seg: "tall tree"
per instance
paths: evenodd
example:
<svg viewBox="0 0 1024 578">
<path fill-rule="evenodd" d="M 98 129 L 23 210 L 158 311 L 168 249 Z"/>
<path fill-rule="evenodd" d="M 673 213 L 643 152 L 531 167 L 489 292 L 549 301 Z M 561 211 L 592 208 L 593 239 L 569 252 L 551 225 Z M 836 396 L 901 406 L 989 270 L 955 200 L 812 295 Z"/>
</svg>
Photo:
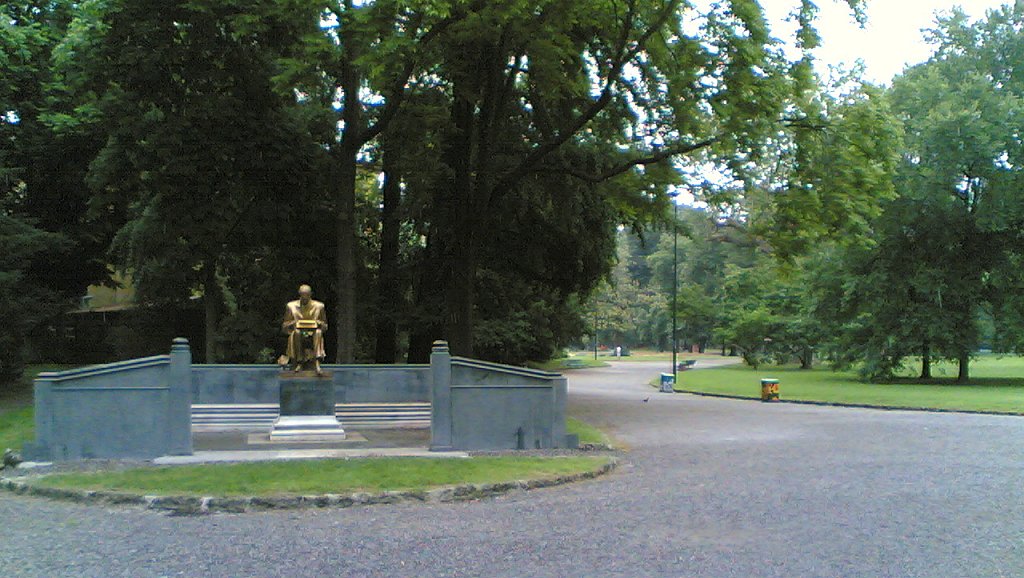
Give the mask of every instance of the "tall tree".
<svg viewBox="0 0 1024 578">
<path fill-rule="evenodd" d="M 58 234 L 40 230 L 24 219 L 11 214 L 6 199 L 0 198 L 0 288 L 0 316 L 4 321 L 0 334 L 0 386 L 19 378 L 23 369 L 27 335 L 41 322 L 54 316 L 54 311 L 61 311 L 64 305 L 59 294 L 26 278 L 25 270 L 38 255 L 54 251 L 67 241 Z"/>
<path fill-rule="evenodd" d="M 340 1 L 319 5 L 290 0 L 268 0 L 250 4 L 199 1 L 162 3 L 95 0 L 74 5 L 78 19 L 56 57 L 62 88 L 77 100 L 51 117 L 52 127 L 99 126 L 104 145 L 90 168 L 93 216 L 119 230 L 111 258 L 133 269 L 144 299 L 181 298 L 202 292 L 207 310 L 208 358 L 214 358 L 219 326 L 254 327 L 259 315 L 249 303 L 257 287 L 276 287 L 266 279 L 287 269 L 283 255 L 299 233 L 329 237 L 333 248 L 309 253 L 308 261 L 336 263 L 330 281 L 338 361 L 352 361 L 358 333 L 382 360 L 394 359 L 398 332 L 411 331 L 411 356 L 424 355 L 435 338 L 448 337 L 457 353 L 472 354 L 477 337 L 486 338 L 486 355 L 504 352 L 497 337 L 524 318 L 552 320 L 548 339 L 526 340 L 514 357 L 552 350 L 570 329 L 576 301 L 591 291 L 613 264 L 615 227 L 623 222 L 635 229 L 664 211 L 666 189 L 683 179 L 678 169 L 688 159 L 717 165 L 746 178 L 766 159 L 784 158 L 789 172 L 810 181 L 815 177 L 790 151 L 814 144 L 793 131 L 817 121 L 809 59 L 791 62 L 771 36 L 757 1 L 738 0 L 697 8 L 686 2 L 523 2 Z M 765 212 L 799 228 L 803 219 L 827 220 L 819 235 L 841 230 L 845 212 L 868 213 L 860 197 L 821 185 L 816 204 L 791 195 L 810 210 Z M 415 260 L 416 313 L 405 327 L 384 315 L 375 330 L 356 332 L 357 315 L 371 310 L 354 295 L 376 285 L 383 298 L 374 310 L 408 298 L 402 268 Z M 795 2 L 802 49 L 814 49 L 813 2 Z M 379 213 L 359 191 L 379 170 L 385 172 Z M 325 236 L 322 211 L 310 216 L 310 206 L 328 212 L 334 224 Z"/>
<path fill-rule="evenodd" d="M 325 4 L 320 19 L 324 33 L 315 38 L 307 35 L 307 49 L 301 58 L 296 58 L 282 76 L 295 82 L 304 96 L 304 103 L 334 116 L 334 130 L 320 135 L 331 160 L 330 176 L 335 220 L 335 300 L 333 328 L 337 336 L 336 358 L 339 363 L 352 362 L 355 354 L 358 280 L 356 195 L 358 167 L 366 160 L 364 148 L 381 136 L 401 109 L 416 79 L 425 67 L 423 53 L 429 50 L 433 39 L 462 15 L 464 3 L 386 0 L 366 3 L 341 0 Z"/>
<path fill-rule="evenodd" d="M 653 197 L 678 178 L 669 161 L 700 152 L 703 159 L 722 162 L 739 170 L 758 157 L 759 151 L 779 129 L 787 101 L 804 88 L 794 66 L 776 50 L 759 5 L 751 0 L 716 4 L 703 13 L 684 2 L 647 2 L 638 0 L 624 3 L 562 2 L 535 4 L 489 3 L 453 25 L 439 40 L 443 47 L 437 74 L 451 89 L 451 129 L 443 136 L 443 161 L 451 174 L 438 185 L 431 242 L 439 262 L 432 283 L 445 300 L 442 331 L 459 354 L 472 354 L 475 283 L 481 263 L 480 252 L 504 199 L 519 194 L 532 175 L 568 177 L 587 187 L 607 183 L 622 190 L 641 191 Z M 799 11 L 809 27 L 814 6 L 803 2 Z"/>
<path fill-rule="evenodd" d="M 305 187 L 314 168 L 315 149 L 289 106 L 293 95 L 276 91 L 271 79 L 278 48 L 291 36 L 302 33 L 302 25 L 281 15 L 288 7 L 285 2 L 246 3 L 228 2 L 150 2 L 99 0 L 83 4 L 59 60 L 70 87 L 83 102 L 76 114 L 98 114 L 107 136 L 105 145 L 90 166 L 89 180 L 94 190 L 92 207 L 123 212 L 126 222 L 114 240 L 112 256 L 117 264 L 131 271 L 143 301 L 186 300 L 193 291 L 202 290 L 206 316 L 206 360 L 214 361 L 220 312 L 224 305 L 219 270 L 231 256 L 242 253 L 255 239 L 281 230 L 276 221 L 302 219 L 312 208 L 303 206 L 294 192 Z M 302 13 L 300 3 L 289 6 Z"/>
<path fill-rule="evenodd" d="M 934 225 L 945 229 L 952 239 L 935 254 L 948 276 L 936 290 L 942 290 L 945 325 L 956 341 L 939 354 L 959 361 L 959 382 L 968 381 L 970 357 L 978 345 L 977 319 L 981 307 L 996 297 L 990 280 L 1008 265 L 1010 254 L 1021 250 L 1017 233 L 1024 224 L 1024 205 L 1020 200 L 1022 145 L 1016 129 L 1024 119 L 1023 84 L 1014 72 L 1014 65 L 1005 63 L 1003 49 L 1019 35 L 1013 29 L 1024 21 L 1024 7 L 1009 7 L 990 13 L 988 20 L 970 25 L 961 11 L 956 11 L 940 21 L 932 36 L 938 47 L 931 60 L 910 70 L 894 83 L 892 99 L 906 126 L 906 146 L 898 184 L 904 196 L 946 220 Z"/>
<path fill-rule="evenodd" d="M 41 229 L 62 234 L 71 242 L 62 245 L 61 253 L 47 253 L 29 265 L 25 273 L 31 278 L 68 297 L 76 298 L 83 294 L 87 285 L 107 279 L 107 267 L 102 257 L 111 230 L 86 219 L 89 197 L 84 177 L 89 164 L 102 142 L 102 137 L 86 123 L 71 125 L 61 122 L 62 113 L 72 105 L 62 92 L 61 79 L 51 64 L 53 53 L 65 35 L 76 6 L 70 2 L 20 2 L 6 4 L 0 12 L 5 24 L 0 28 L 0 136 L 5 145 L 0 150 L 0 191 L 16 198 L 17 211 L 29 218 Z"/>
<path fill-rule="evenodd" d="M 928 62 L 914 67 L 896 79 L 887 99 L 904 127 L 904 144 L 894 183 L 901 198 L 885 205 L 884 215 L 872 225 L 874 243 L 848 249 L 844 257 L 820 260 L 818 317 L 834 328 L 833 355 L 838 363 L 863 362 L 863 371 L 875 378 L 890 378 L 909 356 L 920 356 L 922 378 L 930 378 L 933 359 L 949 359 L 959 362 L 958 382 L 968 382 L 970 358 L 980 343 L 980 319 L 997 309 L 998 347 L 1015 350 L 1020 328 L 1012 311 L 1020 305 L 1021 277 L 1015 264 L 1020 254 L 1019 232 L 1024 221 L 1019 195 L 1021 144 L 1017 130 L 1024 112 L 1014 64 L 1006 59 L 1019 44 L 1018 32 L 1024 12 L 1019 6 L 991 12 L 985 21 L 972 23 L 958 10 L 944 17 L 929 35 L 937 50 Z"/>
<path fill-rule="evenodd" d="M 1 331 L 0 381 L 18 375 L 29 332 L 76 305 L 88 285 L 109 279 L 103 256 L 110 229 L 94 226 L 84 218 L 89 195 L 82 178 L 99 142 L 94 132 L 67 130 L 52 126 L 47 119 L 67 104 L 59 93 L 59 80 L 51 66 L 51 54 L 64 36 L 75 7 L 72 2 L 30 1 L 4 4 L 0 9 L 0 134 L 0 256 L 0 317 L 6 320 Z"/>
<path fill-rule="evenodd" d="M 891 380 L 909 356 L 921 356 L 921 378 L 931 378 L 931 359 L 945 357 L 963 337 L 951 329 L 951 322 L 959 313 L 955 293 L 963 290 L 962 266 L 950 259 L 949 248 L 962 241 L 959 228 L 950 227 L 950 214 L 907 198 L 901 198 L 889 203 L 883 216 L 875 222 L 875 243 L 868 245 L 823 248 L 812 261 L 810 279 L 813 318 L 831 329 L 824 344 L 835 366 L 845 367 L 857 364 L 863 376 L 876 380 Z"/>
</svg>

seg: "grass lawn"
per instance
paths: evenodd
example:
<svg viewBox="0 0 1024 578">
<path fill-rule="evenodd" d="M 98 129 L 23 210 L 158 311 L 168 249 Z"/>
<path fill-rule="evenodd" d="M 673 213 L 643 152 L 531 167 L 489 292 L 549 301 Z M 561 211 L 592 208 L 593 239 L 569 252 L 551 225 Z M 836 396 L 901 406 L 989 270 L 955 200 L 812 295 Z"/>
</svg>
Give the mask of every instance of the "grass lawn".
<svg viewBox="0 0 1024 578">
<path fill-rule="evenodd" d="M 18 408 L 6 409 L 0 409 L 0 453 L 9 448 L 17 451 L 21 451 L 23 443 L 31 440 L 34 436 L 34 411 L 32 406 L 23 406 Z"/>
<path fill-rule="evenodd" d="M 640 349 L 635 349 L 630 351 L 630 355 L 616 359 L 611 351 L 604 351 L 600 352 L 600 358 L 609 360 L 626 362 L 665 361 L 671 361 L 672 356 L 671 352 Z M 717 353 L 693 353 L 682 351 L 677 354 L 677 360 L 682 361 L 688 359 L 718 359 L 722 356 Z M 591 360 L 593 360 L 593 351 L 576 353 L 577 357 L 589 355 Z"/>
<path fill-rule="evenodd" d="M 40 478 L 35 483 L 42 486 L 94 490 L 108 490 L 147 494 L 218 496 L 347 493 L 362 491 L 373 492 L 428 489 L 435 487 L 468 483 L 492 483 L 576 474 L 597 469 L 609 461 L 606 457 L 501 457 L 450 458 L 372 458 L 345 460 L 320 460 L 139 468 L 113 472 L 56 474 Z"/>
<path fill-rule="evenodd" d="M 579 439 L 579 444 L 597 444 L 610 445 L 610 440 L 606 434 L 597 428 L 581 420 L 571 417 L 567 417 L 566 420 L 567 433 L 572 434 L 577 434 Z"/>
<path fill-rule="evenodd" d="M 39 373 L 49 371 L 57 371 L 74 367 L 69 365 L 40 364 L 42 365 L 30 365 L 19 382 L 0 390 L 0 452 L 8 448 L 20 451 L 24 442 L 29 441 L 34 437 L 34 413 L 32 405 L 32 381 Z"/>
<path fill-rule="evenodd" d="M 574 369 L 601 367 L 609 366 L 606 362 L 593 359 L 592 354 L 589 357 L 584 354 L 576 354 L 569 357 L 553 359 L 542 363 L 530 363 L 529 366 L 536 369 L 555 372 L 570 371 Z M 579 365 L 574 367 L 568 364 Z"/>
<path fill-rule="evenodd" d="M 1017 413 L 1024 413 L 1024 358 L 983 356 L 971 363 L 972 377 L 970 385 L 956 385 L 956 365 L 940 365 L 932 369 L 937 378 L 926 383 L 910 377 L 915 371 L 908 368 L 905 377 L 894 383 L 880 384 L 865 383 L 853 372 L 833 372 L 827 369 L 801 370 L 795 367 L 762 367 L 757 370 L 742 366 L 696 370 L 677 374 L 677 390 L 694 391 L 760 398 L 760 378 L 778 378 L 780 382 L 780 397 L 784 400 L 815 401 L 883 406 Z"/>
</svg>

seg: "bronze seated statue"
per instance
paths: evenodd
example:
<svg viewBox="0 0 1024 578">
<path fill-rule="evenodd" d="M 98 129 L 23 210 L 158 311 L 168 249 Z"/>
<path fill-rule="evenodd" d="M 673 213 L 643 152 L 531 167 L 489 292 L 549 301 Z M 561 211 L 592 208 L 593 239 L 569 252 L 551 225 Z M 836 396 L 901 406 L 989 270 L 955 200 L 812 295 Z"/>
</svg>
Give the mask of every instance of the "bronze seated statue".
<svg viewBox="0 0 1024 578">
<path fill-rule="evenodd" d="M 312 300 L 312 290 L 308 284 L 299 287 L 299 299 L 288 303 L 282 325 L 283 332 L 288 336 L 286 353 L 278 359 L 281 366 L 297 371 L 314 371 L 318 374 L 322 373 L 320 365 L 325 356 L 323 333 L 328 329 L 325 308 L 322 302 Z"/>
</svg>

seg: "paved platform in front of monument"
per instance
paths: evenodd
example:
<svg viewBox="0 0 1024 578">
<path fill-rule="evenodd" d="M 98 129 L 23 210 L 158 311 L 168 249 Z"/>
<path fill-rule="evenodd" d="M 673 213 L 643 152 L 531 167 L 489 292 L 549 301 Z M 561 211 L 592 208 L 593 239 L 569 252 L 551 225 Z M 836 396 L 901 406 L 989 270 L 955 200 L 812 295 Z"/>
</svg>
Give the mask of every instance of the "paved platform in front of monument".
<svg viewBox="0 0 1024 578">
<path fill-rule="evenodd" d="M 429 450 L 430 431 L 423 428 L 397 428 L 393 429 L 370 429 L 348 432 L 347 439 L 341 441 L 321 442 L 293 442 L 271 441 L 267 433 L 257 433 L 247 430 L 197 433 L 193 434 L 195 453 L 188 456 L 165 456 L 152 461 L 159 465 L 175 465 L 226 462 L 243 462 L 306 459 L 345 459 L 367 457 L 400 457 L 461 458 L 468 457 L 468 453 L 459 451 L 433 452 Z"/>
<path fill-rule="evenodd" d="M 194 451 L 244 451 L 248 450 L 323 449 L 409 448 L 428 448 L 430 443 L 430 430 L 426 428 L 397 428 L 395 429 L 377 429 L 347 430 L 347 439 L 322 443 L 312 442 L 270 441 L 266 431 L 260 433 L 250 430 L 211 432 L 198 432 L 193 434 Z"/>
<path fill-rule="evenodd" d="M 588 482 L 460 504 L 429 503 L 181 518 L 138 509 L 84 505 L 0 493 L 0 556 L 6 576 L 434 576 L 512 576 L 865 577 L 1024 576 L 1024 418 L 783 405 L 657 393 L 647 384 L 667 364 L 623 363 L 607 368 L 573 372 L 570 377 L 570 413 L 609 430 L 631 448 L 614 473 Z"/>
<path fill-rule="evenodd" d="M 313 449 L 294 449 L 198 451 L 188 456 L 165 456 L 152 461 L 158 465 L 177 465 L 209 463 L 271 461 L 310 459 L 347 459 L 373 457 L 412 457 L 435 458 L 467 458 L 470 454 L 459 451 L 433 452 L 426 448 L 360 448 L 338 449 L 325 448 Z"/>
</svg>

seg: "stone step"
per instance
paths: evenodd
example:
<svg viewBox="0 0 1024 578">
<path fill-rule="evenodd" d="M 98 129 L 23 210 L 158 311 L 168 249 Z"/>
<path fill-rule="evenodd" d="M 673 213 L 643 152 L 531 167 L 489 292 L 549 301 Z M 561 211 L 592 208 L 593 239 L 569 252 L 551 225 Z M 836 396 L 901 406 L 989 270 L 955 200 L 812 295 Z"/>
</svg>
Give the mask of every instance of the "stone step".
<svg viewBox="0 0 1024 578">
<path fill-rule="evenodd" d="M 343 440 L 347 438 L 343 427 L 334 416 L 281 416 L 274 421 L 270 435 L 270 441 L 288 440 L 293 441 L 320 441 Z"/>
<path fill-rule="evenodd" d="M 340 417 L 355 418 L 360 418 L 369 420 L 376 419 L 389 419 L 399 417 L 403 417 L 413 419 L 421 418 L 430 419 L 430 411 L 416 412 L 376 412 L 372 413 L 356 412 L 349 412 L 342 410 L 337 410 L 336 415 Z"/>
<path fill-rule="evenodd" d="M 302 431 L 331 430 L 338 429 L 340 425 L 336 418 L 332 416 L 283 416 L 274 421 L 274 431 Z"/>
<path fill-rule="evenodd" d="M 407 428 L 425 428 L 430 426 L 430 402 L 405 402 L 403 403 L 356 403 L 336 405 L 336 416 L 346 427 L 368 429 Z M 279 416 L 279 406 L 275 404 L 197 404 L 192 406 L 192 421 L 194 430 L 205 432 L 228 430 L 268 430 Z"/>
<path fill-rule="evenodd" d="M 430 420 L 407 420 L 383 422 L 367 422 L 355 420 L 348 420 L 343 422 L 345 426 L 351 429 L 407 429 L 430 428 Z"/>
<path fill-rule="evenodd" d="M 279 405 L 275 403 L 269 403 L 265 404 L 192 404 L 193 411 L 223 412 L 238 411 L 252 411 L 271 410 L 277 412 Z"/>
</svg>

